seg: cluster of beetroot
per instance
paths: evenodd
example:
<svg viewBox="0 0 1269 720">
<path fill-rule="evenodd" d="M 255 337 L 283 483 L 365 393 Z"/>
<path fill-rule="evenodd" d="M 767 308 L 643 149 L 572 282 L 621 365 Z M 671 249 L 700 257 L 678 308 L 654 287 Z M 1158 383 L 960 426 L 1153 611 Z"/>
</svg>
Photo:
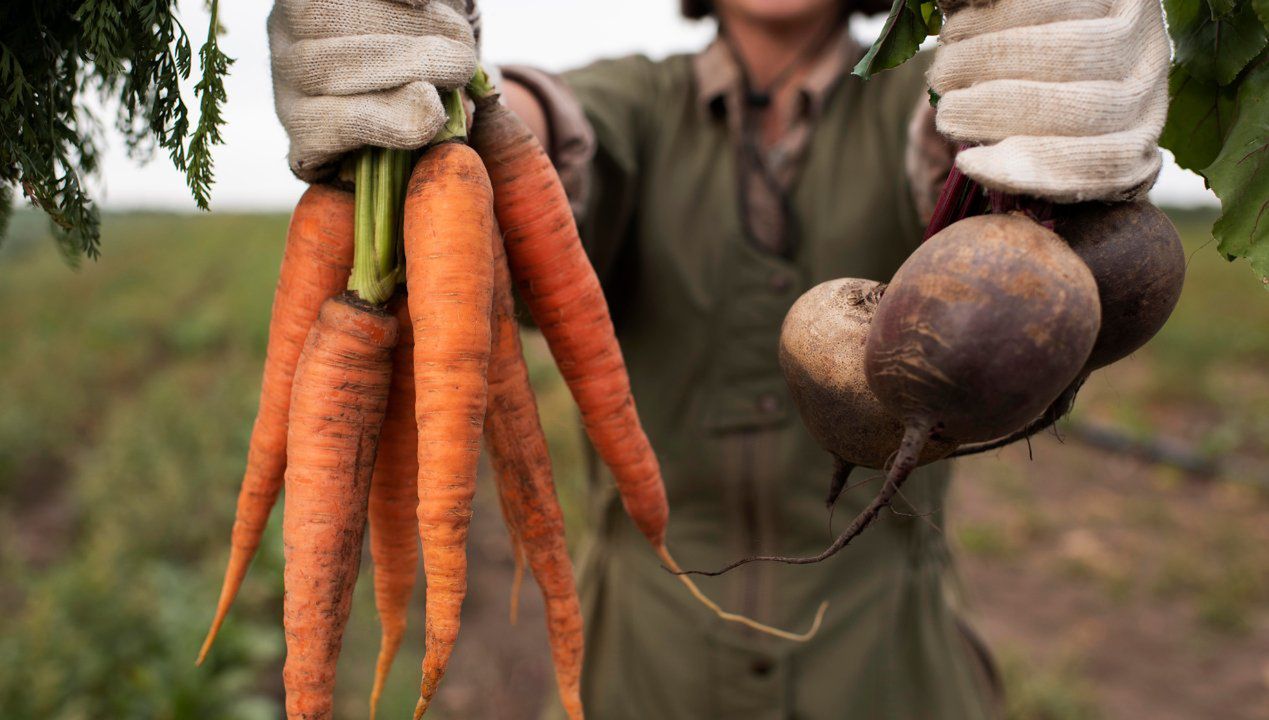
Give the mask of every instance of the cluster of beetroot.
<svg viewBox="0 0 1269 720">
<path fill-rule="evenodd" d="M 886 481 L 874 499 L 821 555 L 803 558 L 771 557 L 746 558 L 718 572 L 758 559 L 810 564 L 831 556 L 867 528 L 892 501 L 914 468 L 936 460 L 994 449 L 1040 432 L 1068 413 L 1088 374 L 1130 355 L 1161 330 L 1180 297 L 1186 263 L 1179 236 L 1166 215 L 1147 201 L 1115 203 L 1095 202 L 1046 208 L 1049 219 L 1042 225 L 1020 210 L 964 218 L 933 234 L 885 285 L 862 279 L 840 279 L 818 285 L 797 301 L 784 322 L 780 346 L 780 362 L 804 422 L 817 442 L 835 457 L 837 466 L 828 501 L 832 506 L 854 467 L 883 469 Z"/>
</svg>

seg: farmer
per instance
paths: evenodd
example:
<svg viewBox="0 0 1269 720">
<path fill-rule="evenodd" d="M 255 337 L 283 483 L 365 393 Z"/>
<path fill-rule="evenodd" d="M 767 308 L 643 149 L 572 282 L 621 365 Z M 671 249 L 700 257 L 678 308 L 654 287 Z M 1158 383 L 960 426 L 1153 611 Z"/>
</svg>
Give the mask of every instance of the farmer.
<svg viewBox="0 0 1269 720">
<path fill-rule="evenodd" d="M 927 82 L 928 56 L 863 82 L 849 73 L 865 51 L 846 30 L 851 13 L 883 11 L 889 0 L 683 0 L 687 17 L 718 16 L 720 36 L 701 52 L 656 62 L 638 56 L 606 61 L 558 76 L 526 68 L 502 68 L 504 98 L 544 141 L 569 190 L 588 251 L 605 287 L 643 421 L 661 461 L 672 510 L 668 543 L 685 567 L 709 568 L 756 553 L 814 554 L 831 540 L 824 503 L 833 463 L 799 423 L 776 358 L 784 313 L 803 292 L 822 281 L 848 276 L 886 280 L 917 245 L 952 156 L 950 146 L 936 131 L 926 86 L 931 82 L 945 94 L 940 127 L 962 141 L 1022 142 L 966 152 L 962 168 L 992 187 L 1063 199 L 1128 197 L 1151 185 L 1158 170 L 1158 94 L 1167 60 L 1149 52 L 1163 31 L 1156 0 L 1009 0 L 941 3 L 952 15 L 948 43 Z M 751 565 L 702 584 L 724 607 L 784 628 L 805 628 L 823 599 L 831 603 L 823 629 L 805 645 L 774 639 L 716 619 L 665 572 L 621 507 L 609 477 L 593 472 L 590 537 L 579 563 L 587 637 L 583 695 L 589 715 L 600 720 L 742 718 L 953 720 L 995 717 L 1000 711 L 1000 682 L 984 649 L 958 614 L 945 534 L 948 467 L 919 470 L 894 511 L 833 560 L 813 566 Z M 280 0 L 271 21 L 278 112 L 292 139 L 292 169 L 309 182 L 330 178 L 341 154 L 366 144 L 411 148 L 426 144 L 443 119 L 435 86 L 453 87 L 454 68 L 471 67 L 477 51 L 466 0 Z M 859 470 L 836 507 L 840 528 L 877 490 L 876 472 Z M 998 48 L 1007 47 L 1016 63 L 999 61 Z"/>
</svg>

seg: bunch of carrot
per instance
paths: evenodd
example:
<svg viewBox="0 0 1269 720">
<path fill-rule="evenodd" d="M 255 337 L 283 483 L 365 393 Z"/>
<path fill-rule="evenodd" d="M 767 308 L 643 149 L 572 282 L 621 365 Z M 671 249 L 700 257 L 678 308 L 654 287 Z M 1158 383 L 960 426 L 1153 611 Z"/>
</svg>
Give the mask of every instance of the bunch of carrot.
<svg viewBox="0 0 1269 720">
<path fill-rule="evenodd" d="M 581 412 L 589 438 L 615 477 L 627 511 L 669 568 L 678 569 L 665 544 L 668 509 L 659 466 L 637 416 L 625 367 L 600 285 L 584 253 L 564 190 L 542 147 L 521 121 L 501 106 L 481 72 L 468 89 L 478 106 L 470 139 L 461 92 L 447 95 L 450 122 L 429 147 L 418 153 L 367 147 L 356 162 L 356 195 L 323 185 L 310 186 L 293 213 L 274 303 L 261 398 L 239 497 L 228 565 L 215 615 L 198 660 L 203 662 L 244 579 L 280 490 L 286 489 L 283 521 L 286 661 L 283 674 L 288 718 L 318 719 L 331 717 L 335 669 L 359 565 L 367 519 L 382 640 L 371 700 L 371 716 L 405 631 L 421 548 L 426 587 L 425 653 L 416 719 L 424 714 L 441 681 L 458 634 L 467 580 L 466 544 L 482 433 L 496 470 L 499 498 L 519 561 L 527 561 L 543 593 L 559 690 L 569 717 L 581 718 L 582 620 L 546 443 L 519 339 L 513 283 L 544 335 Z M 682 576 L 692 593 L 722 616 L 783 637 L 800 638 L 721 611 Z"/>
</svg>

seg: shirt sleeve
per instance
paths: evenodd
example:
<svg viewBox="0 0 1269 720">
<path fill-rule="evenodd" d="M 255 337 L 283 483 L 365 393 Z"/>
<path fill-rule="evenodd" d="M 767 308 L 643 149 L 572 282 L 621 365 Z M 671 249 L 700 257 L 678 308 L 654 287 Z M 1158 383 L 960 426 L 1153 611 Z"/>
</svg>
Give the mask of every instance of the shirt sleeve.
<svg viewBox="0 0 1269 720">
<path fill-rule="evenodd" d="M 905 152 L 905 170 L 916 209 L 923 225 L 927 225 L 933 216 L 937 201 L 955 160 L 955 146 L 937 131 L 934 120 L 935 110 L 926 96 L 917 99 L 908 127 L 907 146 Z"/>
<path fill-rule="evenodd" d="M 641 159 L 650 131 L 659 86 L 657 64 L 641 55 L 602 61 L 559 75 L 520 66 L 503 67 L 504 76 L 524 86 L 541 104 L 548 122 L 551 155 L 570 198 L 585 247 L 602 282 L 607 282 L 632 231 L 638 197 Z"/>
</svg>

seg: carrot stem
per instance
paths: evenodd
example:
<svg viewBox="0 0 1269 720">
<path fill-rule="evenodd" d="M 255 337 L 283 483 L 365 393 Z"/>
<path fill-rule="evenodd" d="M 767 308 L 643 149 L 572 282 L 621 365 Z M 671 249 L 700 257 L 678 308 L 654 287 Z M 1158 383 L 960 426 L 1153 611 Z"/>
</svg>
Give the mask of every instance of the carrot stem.
<svg viewBox="0 0 1269 720">
<path fill-rule="evenodd" d="M 432 145 L 456 139 L 465 139 L 467 135 L 467 112 L 464 104 L 462 92 L 459 88 L 443 92 L 443 102 L 448 118 L 446 124 L 433 140 Z"/>
<path fill-rule="evenodd" d="M 472 79 L 468 85 L 468 91 L 474 98 L 479 99 L 484 98 L 495 93 L 496 90 L 491 82 L 489 77 L 483 67 L 478 67 L 476 72 Z"/>
<path fill-rule="evenodd" d="M 368 303 L 381 306 L 390 299 L 401 276 L 401 226 L 405 184 L 410 165 L 411 151 L 367 147 L 362 150 L 357 160 L 355 176 L 356 189 L 355 254 L 353 271 L 349 283 L 349 290 Z"/>
<path fill-rule="evenodd" d="M 387 299 L 375 299 L 376 272 L 374 247 L 377 173 L 379 158 L 374 148 L 367 147 L 362 150 L 357 161 L 355 176 L 355 208 L 354 263 L 348 288 L 361 299 L 376 305 Z"/>
<path fill-rule="evenodd" d="M 395 161 L 391 150 L 372 149 L 370 152 L 378 156 L 375 166 L 375 188 L 373 193 L 374 209 L 374 243 L 377 275 L 382 276 L 390 274 L 393 270 L 395 255 L 393 244 L 395 232 L 395 216 L 394 207 L 396 196 L 394 184 Z"/>
</svg>

